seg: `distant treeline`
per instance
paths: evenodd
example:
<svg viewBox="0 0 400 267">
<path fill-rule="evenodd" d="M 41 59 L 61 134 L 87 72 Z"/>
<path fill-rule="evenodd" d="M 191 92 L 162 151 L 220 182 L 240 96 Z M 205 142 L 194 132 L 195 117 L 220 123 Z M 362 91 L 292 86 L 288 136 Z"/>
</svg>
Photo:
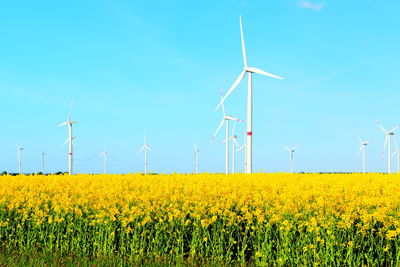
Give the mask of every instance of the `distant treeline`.
<svg viewBox="0 0 400 267">
<path fill-rule="evenodd" d="M 41 175 L 59 175 L 68 174 L 68 172 L 63 172 L 47 173 L 43 174 L 42 172 L 37 172 L 35 173 L 20 173 L 23 175 L 34 175 L 32 174 Z M 6 171 L 4 171 L 0 173 L 0 175 L 7 175 L 16 176 L 20 174 L 18 173 L 9 173 Z"/>
</svg>

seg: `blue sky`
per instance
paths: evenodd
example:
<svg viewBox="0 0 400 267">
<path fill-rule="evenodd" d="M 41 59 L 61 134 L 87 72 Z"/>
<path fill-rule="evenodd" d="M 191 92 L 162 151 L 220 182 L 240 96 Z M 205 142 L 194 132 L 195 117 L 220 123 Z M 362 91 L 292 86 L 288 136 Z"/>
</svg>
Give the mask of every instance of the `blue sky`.
<svg viewBox="0 0 400 267">
<path fill-rule="evenodd" d="M 242 15 L 249 64 L 284 77 L 284 81 L 253 75 L 254 99 L 254 170 L 270 172 L 288 171 L 288 154 L 280 145 L 302 144 L 295 155 L 295 170 L 300 171 L 357 171 L 362 164 L 354 158 L 359 146 L 356 133 L 374 141 L 367 149 L 367 171 L 386 171 L 386 163 L 381 154 L 384 136 L 374 121 L 380 120 L 385 127 L 391 128 L 400 123 L 398 108 L 400 77 L 398 73 L 400 58 L 399 46 L 400 38 L 399 1 L 348 1 L 344 0 L 310 1 L 285 0 L 235 1 L 79 1 L 9 1 L 0 3 L 0 80 L 2 129 L 0 143 L 0 170 L 16 172 L 16 144 L 24 145 L 23 172 L 40 171 L 40 152 L 46 151 L 46 171 L 67 171 L 67 146 L 61 146 L 67 137 L 67 128 L 56 126 L 66 120 L 71 99 L 75 98 L 71 115 L 78 123 L 73 126 L 76 138 L 75 153 L 75 172 L 102 172 L 101 154 L 106 143 L 110 155 L 109 170 L 114 173 L 137 172 L 143 169 L 143 157 L 136 155 L 142 144 L 144 130 L 152 150 L 149 156 L 149 169 L 159 172 L 190 172 L 194 170 L 193 144 L 200 146 L 200 171 L 219 172 L 224 171 L 224 146 L 218 143 L 223 139 L 222 131 L 213 145 L 209 139 L 221 120 L 221 111 L 213 111 L 218 103 L 220 87 L 226 92 L 243 68 L 238 17 Z M 234 92 L 226 102 L 227 113 L 246 119 L 246 80 Z M 237 155 L 237 170 L 243 169 L 243 151 Z M 237 126 L 240 143 L 245 127 L 243 123 Z"/>
</svg>

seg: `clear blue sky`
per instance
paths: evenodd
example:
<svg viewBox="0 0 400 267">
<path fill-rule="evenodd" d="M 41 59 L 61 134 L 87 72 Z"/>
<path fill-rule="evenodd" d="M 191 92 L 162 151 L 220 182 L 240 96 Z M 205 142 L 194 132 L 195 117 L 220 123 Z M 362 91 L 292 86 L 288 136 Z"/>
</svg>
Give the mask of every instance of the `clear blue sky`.
<svg viewBox="0 0 400 267">
<path fill-rule="evenodd" d="M 16 143 L 24 146 L 24 172 L 40 171 L 40 151 L 47 152 L 47 171 L 67 171 L 67 146 L 61 146 L 67 137 L 67 127 L 56 127 L 67 118 L 70 100 L 75 98 L 71 117 L 79 122 L 74 126 L 76 172 L 102 172 L 102 159 L 99 155 L 108 142 L 110 172 L 118 173 L 142 171 L 142 156 L 136 156 L 146 130 L 152 151 L 149 157 L 149 169 L 159 172 L 190 172 L 194 169 L 193 144 L 200 146 L 200 171 L 219 172 L 224 170 L 224 146 L 218 143 L 223 139 L 222 131 L 214 144 L 210 144 L 210 137 L 221 120 L 221 112 L 214 111 L 219 99 L 219 87 L 226 91 L 243 68 L 238 15 L 242 15 L 249 64 L 284 77 L 283 81 L 254 75 L 254 170 L 272 172 L 288 170 L 288 154 L 280 145 L 302 144 L 295 155 L 296 171 L 359 171 L 361 162 L 354 159 L 359 146 L 356 132 L 374 141 L 367 149 L 367 170 L 372 171 L 386 171 L 386 161 L 381 158 L 384 136 L 375 123 L 378 118 L 386 128 L 391 128 L 400 123 L 399 109 L 400 21 L 398 14 L 400 1 L 346 0 L 308 1 L 286 0 L 166 1 L 127 1 L 78 0 L 74 1 L 3 1 L 0 5 L 0 90 L 2 98 L 1 113 L 0 170 L 16 172 Z M 227 112 L 245 119 L 246 97 L 246 82 L 242 82 L 226 102 Z M 244 155 L 242 151 L 236 155 L 238 170 L 242 169 Z M 245 123 L 237 126 L 241 143 Z"/>
</svg>

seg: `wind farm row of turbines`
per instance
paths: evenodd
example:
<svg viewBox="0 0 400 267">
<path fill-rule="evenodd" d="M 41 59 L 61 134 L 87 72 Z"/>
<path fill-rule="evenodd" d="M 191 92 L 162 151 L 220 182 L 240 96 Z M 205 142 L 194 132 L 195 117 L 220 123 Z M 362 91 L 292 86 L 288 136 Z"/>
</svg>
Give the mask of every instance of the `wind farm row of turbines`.
<svg viewBox="0 0 400 267">
<path fill-rule="evenodd" d="M 225 172 L 227 175 L 230 171 L 230 165 L 229 149 L 230 143 L 232 151 L 231 173 L 235 173 L 235 152 L 245 150 L 245 158 L 244 162 L 245 168 L 245 173 L 251 174 L 253 170 L 253 159 L 252 154 L 253 142 L 252 138 L 253 134 L 253 112 L 252 79 L 253 73 L 277 79 L 283 79 L 282 77 L 272 74 L 258 68 L 252 67 L 248 65 L 241 15 L 239 19 L 242 52 L 243 60 L 243 69 L 224 96 L 221 89 L 219 102 L 215 110 L 222 109 L 222 119 L 211 139 L 212 143 L 225 123 L 225 139 L 221 142 L 225 144 Z M 247 117 L 245 121 L 238 118 L 238 116 L 227 115 L 224 103 L 238 85 L 239 85 L 246 75 L 248 79 L 247 94 Z M 67 120 L 58 126 L 68 126 L 68 137 L 64 144 L 68 144 L 68 173 L 73 175 L 73 160 L 74 146 L 73 125 L 77 122 L 71 119 L 71 112 L 72 102 Z M 391 151 L 391 139 L 395 132 L 400 126 L 398 126 L 388 131 L 378 122 L 377 123 L 386 136 L 383 150 L 388 149 L 388 173 L 391 173 L 391 159 L 396 153 L 398 156 L 398 167 L 400 172 L 400 150 L 395 139 L 396 150 L 393 154 Z M 372 141 L 363 141 L 359 135 L 360 149 L 357 156 L 362 152 L 362 172 L 366 173 L 366 146 Z M 148 164 L 147 155 L 151 150 L 144 135 L 144 143 L 138 153 L 144 153 L 144 173 L 148 174 Z M 246 129 L 243 144 L 239 146 L 238 137 L 235 132 L 236 124 L 246 122 Z M 292 147 L 283 146 L 289 153 L 289 168 L 292 173 L 294 168 L 293 162 L 295 151 L 299 145 Z M 195 172 L 199 174 L 199 158 L 200 150 L 196 145 L 194 147 Z M 18 156 L 18 165 L 19 173 L 21 173 L 22 163 L 22 153 L 23 149 L 21 145 L 17 146 Z M 105 149 L 101 154 L 104 158 L 104 173 L 107 173 L 108 163 L 108 153 Z M 42 153 L 42 171 L 44 174 L 44 165 L 45 153 Z M 232 131 L 230 135 L 229 123 L 233 123 Z"/>
<path fill-rule="evenodd" d="M 220 143 L 225 143 L 225 151 L 226 155 L 225 160 L 225 174 L 229 174 L 229 142 L 232 142 L 232 160 L 231 173 L 235 173 L 235 153 L 242 151 L 245 146 L 246 137 L 242 145 L 237 142 L 238 137 L 235 132 L 236 124 L 238 122 L 244 122 L 236 117 L 226 115 L 224 104 L 222 103 L 223 118 L 217 129 L 211 138 L 211 142 L 213 142 L 217 134 L 225 123 L 226 129 L 225 139 Z M 395 137 L 394 141 L 395 149 L 392 153 L 392 138 L 394 137 L 394 133 L 400 126 L 399 125 L 390 130 L 386 130 L 378 120 L 377 122 L 378 127 L 382 130 L 385 135 L 385 139 L 382 154 L 383 156 L 385 154 L 385 150 L 387 149 L 388 165 L 388 173 L 392 173 L 392 158 L 397 155 L 397 172 L 400 173 L 400 148 Z M 70 113 L 66 122 L 60 124 L 59 126 L 63 126 L 67 125 L 69 136 L 64 144 L 69 143 L 68 163 L 68 173 L 73 175 L 73 149 L 75 137 L 72 134 L 72 125 L 77 122 L 72 120 Z M 359 134 L 357 134 L 360 146 L 356 157 L 362 156 L 362 172 L 366 174 L 366 147 L 373 141 L 369 140 L 363 140 Z M 146 139 L 146 134 L 144 134 L 144 142 L 137 154 L 143 153 L 144 157 L 144 174 L 148 174 L 148 158 L 147 153 L 151 151 L 151 149 Z M 289 152 L 289 169 L 292 174 L 294 170 L 294 153 L 300 145 L 298 144 L 293 147 L 281 146 Z M 24 149 L 21 145 L 17 145 L 17 161 L 18 171 L 21 175 L 22 165 L 22 154 Z M 195 173 L 199 174 L 199 159 L 200 149 L 194 144 L 194 151 Z M 104 158 L 104 174 L 108 174 L 108 157 L 109 153 L 106 149 L 107 145 L 103 152 L 98 155 L 105 157 Z M 41 152 L 41 172 L 45 174 L 45 152 Z M 231 134 L 229 136 L 229 121 L 233 121 L 233 126 Z M 245 154 L 245 167 L 247 166 L 246 161 L 247 158 Z"/>
</svg>

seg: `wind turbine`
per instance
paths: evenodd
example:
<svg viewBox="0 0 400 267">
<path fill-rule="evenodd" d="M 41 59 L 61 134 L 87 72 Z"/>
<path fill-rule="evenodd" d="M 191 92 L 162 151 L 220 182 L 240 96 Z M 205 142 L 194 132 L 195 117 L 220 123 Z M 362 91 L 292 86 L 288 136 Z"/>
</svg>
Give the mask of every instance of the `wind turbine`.
<svg viewBox="0 0 400 267">
<path fill-rule="evenodd" d="M 19 174 L 21 174 L 22 164 L 22 151 L 24 150 L 22 146 L 23 145 L 17 145 L 17 156 L 18 166 L 18 170 Z"/>
<path fill-rule="evenodd" d="M 370 140 L 366 141 L 363 141 L 358 133 L 358 137 L 360 144 L 360 148 L 358 152 L 357 157 L 358 157 L 361 152 L 362 154 L 362 168 L 364 174 L 365 172 L 365 149 L 368 144 L 372 142 Z"/>
<path fill-rule="evenodd" d="M 247 150 L 246 155 L 247 158 L 246 163 L 247 164 L 246 169 L 246 173 L 252 173 L 252 133 L 253 135 L 252 128 L 252 114 L 253 110 L 252 103 L 252 74 L 255 73 L 262 75 L 279 79 L 283 79 L 283 78 L 266 72 L 260 69 L 248 66 L 247 61 L 245 45 L 242 26 L 242 20 L 240 15 L 240 30 L 241 34 L 242 50 L 244 62 L 244 69 L 240 74 L 226 94 L 221 100 L 216 109 L 220 107 L 223 102 L 231 93 L 242 80 L 247 73 L 248 75 L 248 84 L 247 107 L 247 139 L 246 146 Z"/>
<path fill-rule="evenodd" d="M 293 173 L 293 161 L 294 153 L 296 149 L 299 145 L 297 145 L 291 148 L 286 147 L 288 146 L 283 146 L 284 148 L 285 149 L 290 152 L 289 162 L 290 168 L 291 173 Z"/>
<path fill-rule="evenodd" d="M 226 129 L 225 134 L 225 140 L 227 140 L 225 143 L 225 150 L 226 154 L 225 165 L 225 174 L 229 174 L 229 122 L 230 120 L 234 121 L 238 121 L 241 122 L 241 120 L 237 118 L 231 117 L 233 116 L 228 116 L 226 115 L 224 105 L 222 99 L 221 102 L 223 114 L 223 116 L 222 120 L 212 137 L 212 142 L 215 138 L 215 137 L 225 122 Z M 221 100 L 222 98 L 222 90 L 221 92 Z"/>
<path fill-rule="evenodd" d="M 147 150 L 151 151 L 150 147 L 146 142 L 146 136 L 144 133 L 144 144 L 141 148 L 137 154 L 140 154 L 143 150 L 144 152 L 144 172 L 146 176 L 147 173 L 147 163 L 148 165 L 147 158 Z"/>
<path fill-rule="evenodd" d="M 199 172 L 199 153 L 200 151 L 197 146 L 194 146 L 194 152 L 195 150 L 194 154 L 195 162 L 196 170 L 196 174 L 200 173 Z"/>
<path fill-rule="evenodd" d="M 107 174 L 108 160 L 108 155 L 109 153 L 107 151 L 106 146 L 104 150 L 100 155 L 100 156 L 104 156 L 104 174 Z"/>
<path fill-rule="evenodd" d="M 45 163 L 44 164 L 45 160 L 45 152 L 43 152 L 41 153 L 42 159 L 42 164 L 41 168 L 42 166 L 41 171 L 43 175 L 44 173 L 45 167 L 44 169 Z"/>
<path fill-rule="evenodd" d="M 75 138 L 72 133 L 72 125 L 78 122 L 71 120 L 71 114 L 72 104 L 72 100 L 71 103 L 69 113 L 67 120 L 66 122 L 60 124 L 59 127 L 67 125 L 68 126 L 68 130 L 69 136 L 65 142 L 64 143 L 64 144 L 69 143 L 69 150 L 68 159 L 69 165 L 68 172 L 71 176 L 73 173 L 73 143 L 74 145 L 73 139 L 75 139 Z"/>
<path fill-rule="evenodd" d="M 390 175 L 391 171 L 391 138 L 394 134 L 394 131 L 398 129 L 400 126 L 400 125 L 396 126 L 396 127 L 389 131 L 386 131 L 380 123 L 378 120 L 377 123 L 378 125 L 385 134 L 386 135 L 385 140 L 384 146 L 383 148 L 383 152 L 382 152 L 383 154 L 387 144 L 388 146 L 388 172 Z"/>
<path fill-rule="evenodd" d="M 232 142 L 232 164 L 231 173 L 234 174 L 235 172 L 235 146 L 240 147 L 237 141 L 237 134 L 236 136 L 235 132 L 236 122 L 238 121 L 234 121 L 234 124 L 232 130 L 232 134 L 229 138 L 228 140 Z M 223 142 L 224 143 L 226 142 L 226 138 Z"/>
<path fill-rule="evenodd" d="M 396 149 L 394 153 L 393 152 L 392 157 L 395 156 L 396 153 L 398 157 L 398 161 L 397 172 L 400 173 L 400 148 L 398 147 L 396 139 L 394 139 L 395 141 L 395 145 Z"/>
</svg>

